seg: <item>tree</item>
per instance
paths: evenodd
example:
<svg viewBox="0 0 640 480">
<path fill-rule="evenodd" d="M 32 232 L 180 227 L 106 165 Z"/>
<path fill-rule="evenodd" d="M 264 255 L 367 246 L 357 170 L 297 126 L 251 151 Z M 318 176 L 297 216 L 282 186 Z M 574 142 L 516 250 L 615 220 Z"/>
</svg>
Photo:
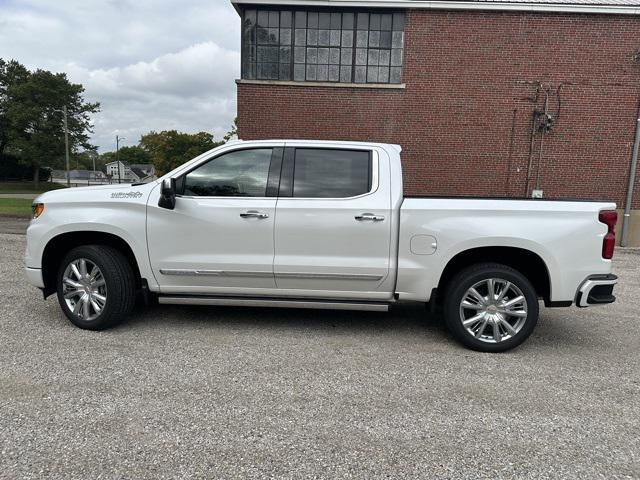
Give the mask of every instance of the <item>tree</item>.
<svg viewBox="0 0 640 480">
<path fill-rule="evenodd" d="M 14 60 L 7 62 L 0 58 L 0 157 L 2 157 L 9 142 L 9 136 L 12 132 L 8 115 L 8 111 L 10 103 L 10 89 L 14 88 L 19 85 L 25 83 L 29 75 L 29 71 L 23 66 Z"/>
<path fill-rule="evenodd" d="M 181 133 L 174 130 L 169 131 L 155 132 L 153 131 L 141 137 L 139 144 L 149 155 L 152 162 L 160 176 L 170 171 L 197 156 L 224 143 L 215 141 L 212 134 L 201 132 L 194 134 Z"/>
<path fill-rule="evenodd" d="M 145 149 L 140 146 L 127 146 L 119 148 L 118 156 L 120 161 L 127 165 L 136 164 L 147 164 L 151 163 L 151 156 Z M 110 161 L 115 161 L 115 152 L 110 152 L 113 153 L 113 160 Z"/>
<path fill-rule="evenodd" d="M 99 103 L 87 103 L 83 97 L 84 89 L 80 84 L 71 84 L 64 73 L 54 73 L 43 70 L 28 72 L 24 78 L 24 67 L 20 68 L 17 63 L 9 62 L 13 76 L 7 75 L 4 98 L 4 116 L 7 130 L 4 148 L 8 149 L 25 163 L 31 166 L 33 173 L 33 180 L 37 184 L 41 166 L 58 166 L 64 154 L 63 106 L 67 106 L 69 138 L 71 149 L 76 152 L 79 146 L 89 151 L 95 149 L 88 141 L 92 128 L 89 115 L 99 111 Z M 3 62 L 5 71 L 7 63 Z"/>
<path fill-rule="evenodd" d="M 70 166 L 73 170 L 73 168 L 83 170 L 94 170 L 94 161 L 96 171 L 102 171 L 104 167 L 104 162 L 101 155 L 100 155 L 94 150 L 85 150 L 80 152 L 75 152 L 71 155 L 70 162 Z"/>
<path fill-rule="evenodd" d="M 237 138 L 237 117 L 236 117 L 233 122 L 231 130 L 223 137 L 224 144 L 232 139 Z"/>
</svg>

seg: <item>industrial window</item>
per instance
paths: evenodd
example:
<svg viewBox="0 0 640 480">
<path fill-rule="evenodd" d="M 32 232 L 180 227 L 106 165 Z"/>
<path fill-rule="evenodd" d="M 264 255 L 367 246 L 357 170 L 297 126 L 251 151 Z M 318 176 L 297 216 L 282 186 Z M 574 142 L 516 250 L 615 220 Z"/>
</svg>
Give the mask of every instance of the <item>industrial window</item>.
<svg viewBox="0 0 640 480">
<path fill-rule="evenodd" d="M 401 12 L 397 13 L 382 11 L 378 13 L 352 11 L 276 10 L 245 9 L 243 13 L 242 54 L 242 79 L 353 83 L 385 83 L 398 84 L 402 82 L 405 14 Z"/>
</svg>

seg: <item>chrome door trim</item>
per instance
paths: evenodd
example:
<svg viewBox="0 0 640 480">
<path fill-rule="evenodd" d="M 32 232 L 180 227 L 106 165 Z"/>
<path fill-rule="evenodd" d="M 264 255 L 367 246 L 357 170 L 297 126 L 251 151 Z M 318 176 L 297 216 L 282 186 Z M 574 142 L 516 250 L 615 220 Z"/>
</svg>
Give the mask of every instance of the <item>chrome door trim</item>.
<svg viewBox="0 0 640 480">
<path fill-rule="evenodd" d="M 242 218 L 253 218 L 264 219 L 269 218 L 269 214 L 261 212 L 254 210 L 249 210 L 251 211 L 244 212 L 239 215 Z"/>
<path fill-rule="evenodd" d="M 364 214 L 357 215 L 353 218 L 358 221 L 372 221 L 377 222 L 384 221 L 385 217 L 381 215 L 377 215 L 369 213 L 362 213 Z"/>
<path fill-rule="evenodd" d="M 311 279 L 320 279 L 343 280 L 354 280 L 375 281 L 379 281 L 384 277 L 381 275 L 357 274 L 318 273 L 308 273 L 286 272 L 275 273 L 276 278 Z"/>
<path fill-rule="evenodd" d="M 214 276 L 237 277 L 259 277 L 264 278 L 273 277 L 273 272 L 243 271 L 228 271 L 218 270 L 174 269 L 160 269 L 160 273 L 164 275 L 175 276 Z"/>
<path fill-rule="evenodd" d="M 273 277 L 274 273 L 270 272 L 248 271 L 234 271 L 212 270 L 188 269 L 160 269 L 160 274 L 171 276 L 214 276 L 237 277 Z M 276 278 L 308 279 L 325 280 L 350 280 L 373 281 L 379 281 L 383 279 L 384 275 L 356 274 L 320 273 L 279 272 L 281 273 L 275 273 Z"/>
</svg>

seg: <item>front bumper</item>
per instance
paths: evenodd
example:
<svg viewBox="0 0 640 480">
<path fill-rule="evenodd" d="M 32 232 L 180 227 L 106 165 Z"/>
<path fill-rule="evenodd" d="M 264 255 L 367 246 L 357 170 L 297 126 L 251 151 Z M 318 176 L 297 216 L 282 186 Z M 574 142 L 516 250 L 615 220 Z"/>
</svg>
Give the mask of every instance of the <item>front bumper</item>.
<svg viewBox="0 0 640 480">
<path fill-rule="evenodd" d="M 42 270 L 40 269 L 26 267 L 25 270 L 26 276 L 30 284 L 41 289 L 44 288 L 44 284 L 42 274 Z"/>
<path fill-rule="evenodd" d="M 611 274 L 590 275 L 581 285 L 578 289 L 576 296 L 576 305 L 583 308 L 588 306 L 612 303 L 617 299 L 613 294 L 613 287 L 617 284 L 618 276 Z"/>
</svg>

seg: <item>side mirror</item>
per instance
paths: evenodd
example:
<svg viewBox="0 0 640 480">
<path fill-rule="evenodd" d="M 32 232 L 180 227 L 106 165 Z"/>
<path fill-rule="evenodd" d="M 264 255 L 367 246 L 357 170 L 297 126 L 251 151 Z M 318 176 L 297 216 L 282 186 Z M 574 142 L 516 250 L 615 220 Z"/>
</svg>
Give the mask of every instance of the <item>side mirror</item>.
<svg viewBox="0 0 640 480">
<path fill-rule="evenodd" d="M 167 178 L 162 181 L 161 190 L 161 194 L 158 205 L 159 207 L 171 210 L 175 209 L 176 199 L 176 180 L 173 178 Z"/>
</svg>

